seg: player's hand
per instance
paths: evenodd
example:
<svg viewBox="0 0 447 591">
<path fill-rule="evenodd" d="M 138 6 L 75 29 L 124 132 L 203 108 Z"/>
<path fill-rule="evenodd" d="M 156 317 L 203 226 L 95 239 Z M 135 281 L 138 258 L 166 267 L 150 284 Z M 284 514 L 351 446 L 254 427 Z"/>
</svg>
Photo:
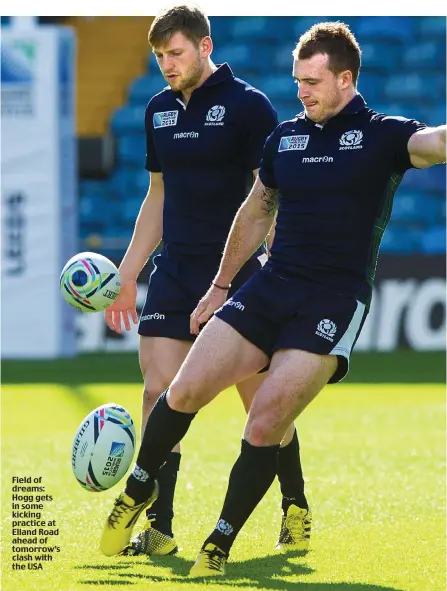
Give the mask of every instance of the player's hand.
<svg viewBox="0 0 447 591">
<path fill-rule="evenodd" d="M 228 297 L 228 290 L 224 290 L 211 285 L 206 294 L 202 298 L 193 312 L 190 317 L 190 334 L 199 335 L 200 325 L 208 321 L 213 314 L 218 309 L 224 304 Z"/>
<path fill-rule="evenodd" d="M 137 285 L 136 281 L 132 280 L 122 280 L 120 290 L 118 297 L 105 311 L 105 320 L 110 329 L 118 333 L 122 333 L 122 328 L 121 321 L 123 321 L 125 329 L 130 332 L 131 328 L 130 317 L 136 325 L 138 322 L 138 317 L 136 309 Z"/>
</svg>

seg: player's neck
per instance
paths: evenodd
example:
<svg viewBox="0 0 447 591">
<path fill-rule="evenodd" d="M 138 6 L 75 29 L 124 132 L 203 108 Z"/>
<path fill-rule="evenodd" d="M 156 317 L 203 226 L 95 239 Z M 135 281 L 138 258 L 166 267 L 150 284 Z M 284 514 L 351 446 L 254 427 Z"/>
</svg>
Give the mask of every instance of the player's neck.
<svg viewBox="0 0 447 591">
<path fill-rule="evenodd" d="M 216 71 L 217 67 L 211 60 L 208 60 L 203 72 L 198 82 L 193 86 L 189 88 L 182 91 L 182 99 L 185 105 L 187 105 L 189 101 L 194 90 L 198 88 Z"/>
<path fill-rule="evenodd" d="M 357 94 L 357 90 L 353 87 L 352 90 L 349 91 L 344 98 L 333 112 L 327 118 L 324 122 L 320 122 L 323 124 L 327 123 L 328 120 L 334 117 L 340 113 L 346 106 L 346 105 L 350 103 Z"/>
</svg>

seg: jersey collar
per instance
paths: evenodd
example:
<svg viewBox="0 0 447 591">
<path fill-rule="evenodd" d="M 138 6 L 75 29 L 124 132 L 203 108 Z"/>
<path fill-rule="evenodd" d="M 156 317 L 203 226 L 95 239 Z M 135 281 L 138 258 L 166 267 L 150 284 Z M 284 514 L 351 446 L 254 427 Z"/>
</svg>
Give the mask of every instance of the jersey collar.
<svg viewBox="0 0 447 591">
<path fill-rule="evenodd" d="M 194 90 L 193 94 L 199 90 L 208 87 L 214 86 L 235 77 L 229 65 L 226 62 L 223 64 L 216 65 L 216 69 L 205 81 L 201 86 Z M 181 99 L 182 95 L 181 91 L 175 91 L 173 93 L 176 99 Z M 169 87 L 166 88 L 169 89 Z"/>
<path fill-rule="evenodd" d="M 226 81 L 234 76 L 232 71 L 229 65 L 225 61 L 225 63 L 217 65 L 217 69 L 205 80 L 201 87 L 213 86 L 222 82 Z"/>
<path fill-rule="evenodd" d="M 366 108 L 366 103 L 361 94 L 357 93 L 353 98 L 335 117 L 347 115 L 352 115 L 358 113 Z"/>
</svg>

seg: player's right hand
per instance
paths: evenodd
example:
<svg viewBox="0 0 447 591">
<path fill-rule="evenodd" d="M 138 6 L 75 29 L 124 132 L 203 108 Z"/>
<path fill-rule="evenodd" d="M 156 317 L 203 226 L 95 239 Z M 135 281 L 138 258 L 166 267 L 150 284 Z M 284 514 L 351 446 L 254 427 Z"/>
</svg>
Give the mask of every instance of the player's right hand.
<svg viewBox="0 0 447 591">
<path fill-rule="evenodd" d="M 228 290 L 224 290 L 211 285 L 207 292 L 201 299 L 190 317 L 190 334 L 198 335 L 200 330 L 200 326 L 209 320 L 209 319 L 214 313 L 217 310 L 224 304 L 228 297 Z"/>
<path fill-rule="evenodd" d="M 138 317 L 136 309 L 137 286 L 137 282 L 133 280 L 122 280 L 120 290 L 118 297 L 105 311 L 105 320 L 110 329 L 118 333 L 122 332 L 121 320 L 124 324 L 124 326 L 127 331 L 131 330 L 130 317 L 136 325 L 138 322 Z"/>
</svg>

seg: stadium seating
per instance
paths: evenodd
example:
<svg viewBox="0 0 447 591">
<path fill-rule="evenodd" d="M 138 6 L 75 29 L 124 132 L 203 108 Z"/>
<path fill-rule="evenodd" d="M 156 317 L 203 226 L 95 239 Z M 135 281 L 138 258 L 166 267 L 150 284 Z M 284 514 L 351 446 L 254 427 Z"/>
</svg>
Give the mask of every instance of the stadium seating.
<svg viewBox="0 0 447 591">
<path fill-rule="evenodd" d="M 446 169 L 445 165 L 440 165 L 419 170 L 413 169 L 409 170 L 405 175 L 400 185 L 400 189 L 409 189 L 420 192 L 437 192 L 440 194 L 445 194 L 446 188 Z"/>
<path fill-rule="evenodd" d="M 437 39 L 443 41 L 445 44 L 446 34 L 446 21 L 445 17 L 433 16 L 429 16 L 425 17 L 417 17 L 416 22 L 416 26 L 418 35 L 422 38 L 429 40 Z"/>
<path fill-rule="evenodd" d="M 420 193 L 408 193 L 400 192 L 395 196 L 392 213 L 391 220 L 396 223 L 401 222 L 412 224 L 421 227 L 423 229 L 437 223 L 441 216 L 440 200 L 434 197 L 427 196 Z"/>
<path fill-rule="evenodd" d="M 424 115 L 422 119 L 424 122 L 431 126 L 437 126 L 446 123 L 446 114 L 447 108 L 445 102 L 433 106 L 429 108 L 423 108 Z"/>
<path fill-rule="evenodd" d="M 397 45 L 388 41 L 381 41 L 379 40 L 374 42 L 367 42 L 362 45 L 362 68 L 366 71 L 375 71 L 382 72 L 386 74 L 390 74 L 398 69 L 401 64 L 402 51 Z"/>
<path fill-rule="evenodd" d="M 128 100 L 130 105 L 135 106 L 139 106 L 141 105 L 146 106 L 148 102 L 148 97 L 152 97 L 162 91 L 167 85 L 162 77 L 155 77 L 150 75 L 146 75 L 136 79 L 131 85 L 128 92 Z"/>
<path fill-rule="evenodd" d="M 387 79 L 385 75 L 370 71 L 365 71 L 360 74 L 358 81 L 358 89 L 367 102 L 370 107 L 373 108 L 375 104 L 384 101 L 384 89 Z"/>
<path fill-rule="evenodd" d="M 436 103 L 445 102 L 445 74 L 437 73 L 418 73 L 409 71 L 411 73 L 398 74 L 394 75 L 387 80 L 385 84 L 384 93 L 386 98 L 392 101 L 394 100 Z"/>
<path fill-rule="evenodd" d="M 230 34 L 233 39 L 237 40 L 241 40 L 249 43 L 255 40 L 261 40 L 273 43 L 276 41 L 278 34 L 270 18 L 265 16 L 256 17 L 255 15 L 251 17 L 247 17 L 235 18 L 230 26 Z"/>
<path fill-rule="evenodd" d="M 290 98 L 295 98 L 298 89 L 292 77 L 290 74 L 274 75 L 264 77 L 260 80 L 258 86 L 270 99 L 274 105 L 278 100 Z M 301 105 L 297 99 L 297 108 L 301 106 Z"/>
<path fill-rule="evenodd" d="M 413 254 L 420 251 L 421 238 L 422 234 L 421 230 L 403 226 L 396 225 L 391 220 L 383 236 L 380 247 L 380 252 L 386 252 L 394 254 Z"/>
<path fill-rule="evenodd" d="M 302 109 L 292 77 L 292 52 L 300 35 L 316 22 L 340 20 L 349 24 L 362 46 L 362 70 L 357 86 L 370 107 L 380 112 L 414 118 L 430 125 L 438 125 L 446 121 L 445 90 L 445 51 L 446 21 L 444 17 L 342 17 L 211 17 L 212 34 L 215 45 L 212 57 L 215 63 L 228 62 L 236 75 L 264 91 L 273 102 L 280 120 L 290 119 Z M 144 113 L 147 102 L 166 85 L 152 51 L 147 53 L 147 73 L 133 81 L 128 88 L 126 102 L 111 116 L 110 129 L 116 140 L 116 169 L 108 180 L 93 186 L 81 182 L 81 226 L 85 237 L 94 222 L 106 196 L 114 202 L 107 217 L 112 226 L 99 225 L 105 244 L 126 246 L 131 234 L 135 217 L 148 186 L 148 174 L 144 169 L 145 148 L 144 133 Z M 406 253 L 420 252 L 424 253 L 445 252 L 445 165 L 427 169 L 407 172 L 396 194 L 390 225 L 381 243 L 381 252 Z"/>
<path fill-rule="evenodd" d="M 124 133 L 132 132 L 137 133 L 144 133 L 144 119 L 145 107 L 140 105 L 135 107 L 127 106 L 121 108 L 115 111 L 111 121 L 111 131 L 118 137 Z"/>
<path fill-rule="evenodd" d="M 445 43 L 430 41 L 419 43 L 406 49 L 403 58 L 403 65 L 410 70 L 413 69 L 440 70 L 445 69 L 446 59 L 446 48 Z"/>
<path fill-rule="evenodd" d="M 414 20 L 410 17 L 376 16 L 378 17 L 360 17 L 354 28 L 354 32 L 360 41 L 370 40 L 374 43 L 381 39 L 386 39 L 391 42 L 403 44 L 409 44 L 413 41 L 414 35 Z"/>
<path fill-rule="evenodd" d="M 445 225 L 439 225 L 429 228 L 421 237 L 421 241 L 420 248 L 422 253 L 429 254 L 445 254 L 446 250 L 446 230 Z"/>
<path fill-rule="evenodd" d="M 132 133 L 134 134 L 119 135 L 117 139 L 117 149 L 116 154 L 118 166 L 122 165 L 126 166 L 128 165 L 138 167 L 144 166 L 144 157 L 146 150 L 145 141 L 145 137 L 143 133 Z"/>
</svg>

